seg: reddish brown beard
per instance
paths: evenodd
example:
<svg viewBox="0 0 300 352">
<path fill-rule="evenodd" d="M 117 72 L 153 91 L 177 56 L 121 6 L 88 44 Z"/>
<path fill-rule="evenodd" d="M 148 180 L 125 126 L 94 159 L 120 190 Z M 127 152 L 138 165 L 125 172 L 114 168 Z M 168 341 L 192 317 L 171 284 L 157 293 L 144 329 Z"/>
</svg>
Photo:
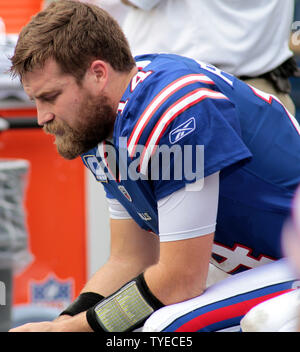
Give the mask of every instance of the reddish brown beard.
<svg viewBox="0 0 300 352">
<path fill-rule="evenodd" d="M 71 160 L 77 157 L 98 145 L 98 144 L 112 135 L 116 114 L 109 100 L 106 96 L 102 96 L 96 101 L 89 96 L 79 110 L 79 117 L 77 122 L 76 120 L 76 127 L 72 127 L 64 121 L 56 118 L 43 126 L 45 133 L 56 135 L 55 144 L 60 155 L 66 159 Z"/>
</svg>

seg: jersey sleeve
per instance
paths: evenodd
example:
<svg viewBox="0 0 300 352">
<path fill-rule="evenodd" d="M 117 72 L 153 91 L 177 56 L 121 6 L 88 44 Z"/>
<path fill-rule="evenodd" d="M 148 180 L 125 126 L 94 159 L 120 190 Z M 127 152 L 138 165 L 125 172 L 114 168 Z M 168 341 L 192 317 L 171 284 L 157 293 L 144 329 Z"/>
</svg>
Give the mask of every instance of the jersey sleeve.
<svg viewBox="0 0 300 352">
<path fill-rule="evenodd" d="M 115 197 L 110 191 L 104 182 L 103 184 L 102 182 L 103 186 L 106 196 L 106 197 L 109 201 L 111 199 L 115 199 Z"/>
<path fill-rule="evenodd" d="M 186 93 L 171 103 L 160 115 L 148 136 L 140 159 L 140 172 L 147 174 L 152 183 L 157 201 L 190 183 L 219 171 L 235 163 L 251 157 L 251 153 L 242 140 L 239 122 L 233 103 L 222 93 L 211 89 L 200 87 Z"/>
</svg>

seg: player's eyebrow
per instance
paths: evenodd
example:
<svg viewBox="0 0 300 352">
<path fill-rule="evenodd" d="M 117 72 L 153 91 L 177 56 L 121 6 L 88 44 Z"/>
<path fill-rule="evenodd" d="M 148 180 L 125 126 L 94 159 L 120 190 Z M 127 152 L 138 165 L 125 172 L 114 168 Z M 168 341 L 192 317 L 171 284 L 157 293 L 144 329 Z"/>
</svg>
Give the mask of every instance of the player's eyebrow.
<svg viewBox="0 0 300 352">
<path fill-rule="evenodd" d="M 59 89 L 55 89 L 57 90 L 51 90 L 43 92 L 35 96 L 35 99 L 39 99 L 41 100 L 46 99 L 50 97 L 55 96 L 61 93 L 61 90 Z"/>
</svg>

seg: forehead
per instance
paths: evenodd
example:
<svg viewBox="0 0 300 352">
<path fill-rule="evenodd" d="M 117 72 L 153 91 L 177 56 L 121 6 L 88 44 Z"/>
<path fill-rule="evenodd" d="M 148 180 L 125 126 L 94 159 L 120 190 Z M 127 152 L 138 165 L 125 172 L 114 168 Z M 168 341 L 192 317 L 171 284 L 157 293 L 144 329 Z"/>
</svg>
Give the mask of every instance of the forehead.
<svg viewBox="0 0 300 352">
<path fill-rule="evenodd" d="M 41 94 L 45 91 L 50 91 L 59 88 L 61 89 L 65 86 L 75 82 L 75 78 L 73 76 L 63 73 L 62 72 L 59 66 L 53 59 L 48 59 L 45 63 L 43 67 L 34 69 L 33 71 L 25 73 L 22 78 L 22 82 L 24 89 L 28 95 L 33 97 Z"/>
</svg>

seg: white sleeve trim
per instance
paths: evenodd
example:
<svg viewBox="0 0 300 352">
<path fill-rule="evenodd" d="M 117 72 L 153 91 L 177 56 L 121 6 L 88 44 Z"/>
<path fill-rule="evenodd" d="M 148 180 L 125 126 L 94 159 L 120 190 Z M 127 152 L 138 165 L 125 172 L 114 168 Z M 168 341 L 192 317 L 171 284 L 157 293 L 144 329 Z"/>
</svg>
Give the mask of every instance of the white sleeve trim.
<svg viewBox="0 0 300 352">
<path fill-rule="evenodd" d="M 131 3 L 139 8 L 148 11 L 146 10 L 150 10 L 158 4 L 161 0 L 130 0 Z"/>
<path fill-rule="evenodd" d="M 173 241 L 193 238 L 209 234 L 215 231 L 218 205 L 219 189 L 219 172 L 195 182 L 195 192 L 190 189 L 183 188 L 158 201 L 159 234 L 161 242 Z M 201 184 L 201 188 L 196 186 Z"/>
<path fill-rule="evenodd" d="M 109 211 L 110 217 L 112 219 L 130 219 L 132 218 L 123 205 L 116 199 L 107 198 Z"/>
</svg>

